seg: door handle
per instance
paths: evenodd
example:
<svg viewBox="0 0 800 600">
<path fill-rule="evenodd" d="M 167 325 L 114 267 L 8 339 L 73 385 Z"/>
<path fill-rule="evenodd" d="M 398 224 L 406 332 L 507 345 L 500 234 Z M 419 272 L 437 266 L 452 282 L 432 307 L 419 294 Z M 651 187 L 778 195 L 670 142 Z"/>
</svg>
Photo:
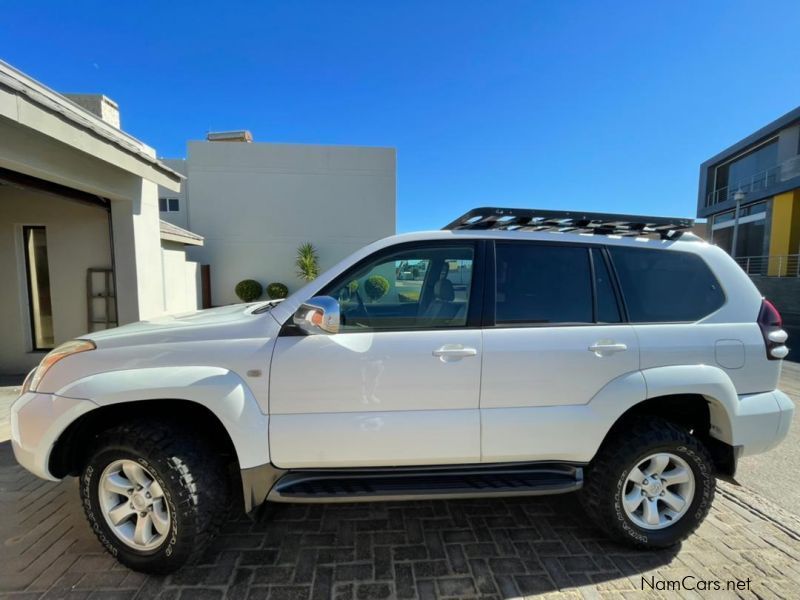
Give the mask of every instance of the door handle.
<svg viewBox="0 0 800 600">
<path fill-rule="evenodd" d="M 432 355 L 439 358 L 446 363 L 449 360 L 458 360 L 465 357 L 476 356 L 477 354 L 477 349 L 457 344 L 446 344 L 432 351 Z"/>
<path fill-rule="evenodd" d="M 601 357 L 619 352 L 627 351 L 627 345 L 623 343 L 619 343 L 608 341 L 598 341 L 588 347 L 589 351 L 593 352 L 596 356 Z"/>
</svg>

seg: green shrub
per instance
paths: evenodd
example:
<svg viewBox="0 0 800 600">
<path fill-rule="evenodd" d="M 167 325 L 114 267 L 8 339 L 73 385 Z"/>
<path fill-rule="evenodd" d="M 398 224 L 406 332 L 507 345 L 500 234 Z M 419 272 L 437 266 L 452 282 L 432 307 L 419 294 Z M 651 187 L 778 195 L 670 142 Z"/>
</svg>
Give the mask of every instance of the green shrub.
<svg viewBox="0 0 800 600">
<path fill-rule="evenodd" d="M 281 299 L 287 297 L 289 291 L 287 286 L 278 282 L 274 282 L 267 285 L 267 293 L 270 299 Z"/>
<path fill-rule="evenodd" d="M 312 281 L 318 276 L 320 271 L 317 252 L 314 246 L 307 241 L 298 248 L 295 261 L 296 271 L 299 278 L 306 281 Z"/>
<path fill-rule="evenodd" d="M 263 286 L 258 282 L 251 279 L 248 279 L 241 281 L 236 285 L 235 290 L 236 295 L 244 302 L 252 302 L 260 298 L 263 292 Z"/>
<path fill-rule="evenodd" d="M 389 281 L 384 277 L 380 275 L 371 275 L 364 283 L 364 289 L 366 294 L 371 301 L 377 301 L 388 293 L 390 286 Z"/>
<path fill-rule="evenodd" d="M 353 280 L 347 284 L 347 289 L 350 294 L 353 295 L 358 291 L 359 285 L 359 281 L 357 280 Z"/>
</svg>

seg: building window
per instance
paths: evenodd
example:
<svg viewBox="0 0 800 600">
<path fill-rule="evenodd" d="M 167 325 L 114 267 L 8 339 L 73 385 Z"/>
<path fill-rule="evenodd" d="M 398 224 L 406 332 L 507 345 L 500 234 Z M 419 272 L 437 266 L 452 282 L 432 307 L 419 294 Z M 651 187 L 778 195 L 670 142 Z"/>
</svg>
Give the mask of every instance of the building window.
<svg viewBox="0 0 800 600">
<path fill-rule="evenodd" d="M 28 300 L 31 325 L 33 350 L 45 350 L 54 348 L 53 324 L 46 236 L 45 226 L 25 226 L 23 230 L 24 251 L 27 282 Z"/>
<path fill-rule="evenodd" d="M 160 212 L 180 212 L 179 198 L 159 198 L 159 206 Z"/>
<path fill-rule="evenodd" d="M 779 181 L 780 169 L 778 162 L 778 145 L 776 139 L 715 168 L 713 191 L 708 200 L 707 205 L 711 205 L 733 199 L 733 194 L 740 190 L 747 193 L 765 189 Z"/>
<path fill-rule="evenodd" d="M 768 240 L 766 225 L 766 216 L 767 202 L 761 202 L 740 207 L 735 257 L 739 258 L 759 256 L 767 254 L 766 248 Z M 733 254 L 733 233 L 735 225 L 735 211 L 728 211 L 714 216 L 712 226 L 712 242 L 730 254 Z"/>
</svg>

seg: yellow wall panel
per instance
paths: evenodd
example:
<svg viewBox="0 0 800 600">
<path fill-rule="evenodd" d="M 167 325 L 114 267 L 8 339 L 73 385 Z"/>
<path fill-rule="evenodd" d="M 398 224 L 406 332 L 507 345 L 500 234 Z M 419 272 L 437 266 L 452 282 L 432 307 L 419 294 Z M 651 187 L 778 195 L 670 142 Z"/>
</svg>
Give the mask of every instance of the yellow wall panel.
<svg viewBox="0 0 800 600">
<path fill-rule="evenodd" d="M 800 190 L 795 190 L 774 196 L 772 203 L 772 215 L 769 252 L 770 257 L 769 264 L 769 276 L 786 275 L 786 260 L 776 258 L 780 256 L 784 256 L 800 253 L 800 206 Z"/>
</svg>

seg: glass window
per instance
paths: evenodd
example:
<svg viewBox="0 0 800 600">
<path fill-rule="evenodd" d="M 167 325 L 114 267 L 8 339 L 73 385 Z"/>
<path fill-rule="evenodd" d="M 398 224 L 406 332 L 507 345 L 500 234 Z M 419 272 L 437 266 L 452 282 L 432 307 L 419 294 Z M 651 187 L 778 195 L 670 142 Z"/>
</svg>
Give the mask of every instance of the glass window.
<svg viewBox="0 0 800 600">
<path fill-rule="evenodd" d="M 159 198 L 159 208 L 160 212 L 180 212 L 179 198 Z"/>
<path fill-rule="evenodd" d="M 551 323 L 593 323 L 591 278 L 588 249 L 583 247 L 528 244 L 522 243 L 497 243 L 496 248 L 496 324 Z"/>
<path fill-rule="evenodd" d="M 731 254 L 732 250 L 733 235 L 734 227 L 724 227 L 726 228 L 714 229 L 712 232 L 712 243 L 721 248 L 728 253 Z"/>
<path fill-rule="evenodd" d="M 33 345 L 34 350 L 50 349 L 54 347 L 53 323 L 50 290 L 48 257 L 45 226 L 23 227 L 23 235 L 25 247 L 25 257 L 28 291 L 29 312 L 30 314 Z"/>
<path fill-rule="evenodd" d="M 698 320 L 712 313 L 724 304 L 725 298 L 719 283 L 703 260 L 696 255 L 684 252 L 614 247 L 608 249 L 616 269 L 631 322 L 689 322 Z"/>
<path fill-rule="evenodd" d="M 604 323 L 619 323 L 622 319 L 607 264 L 601 251 L 597 249 L 592 249 L 592 256 L 595 278 L 595 291 L 597 299 L 597 322 Z"/>
<path fill-rule="evenodd" d="M 410 329 L 432 327 L 462 327 L 466 325 L 473 268 L 473 247 L 435 246 L 403 251 L 387 255 L 353 272 L 344 275 L 319 293 L 334 297 L 339 301 L 341 313 L 341 331 L 354 331 L 376 329 Z"/>
<path fill-rule="evenodd" d="M 756 149 L 730 162 L 717 167 L 715 173 L 715 190 L 720 192 L 717 202 L 721 202 L 732 198 L 735 191 L 739 189 L 746 191 L 765 188 L 777 182 L 777 172 L 773 168 L 778 164 L 778 144 L 776 140 L 763 145 Z"/>
</svg>

